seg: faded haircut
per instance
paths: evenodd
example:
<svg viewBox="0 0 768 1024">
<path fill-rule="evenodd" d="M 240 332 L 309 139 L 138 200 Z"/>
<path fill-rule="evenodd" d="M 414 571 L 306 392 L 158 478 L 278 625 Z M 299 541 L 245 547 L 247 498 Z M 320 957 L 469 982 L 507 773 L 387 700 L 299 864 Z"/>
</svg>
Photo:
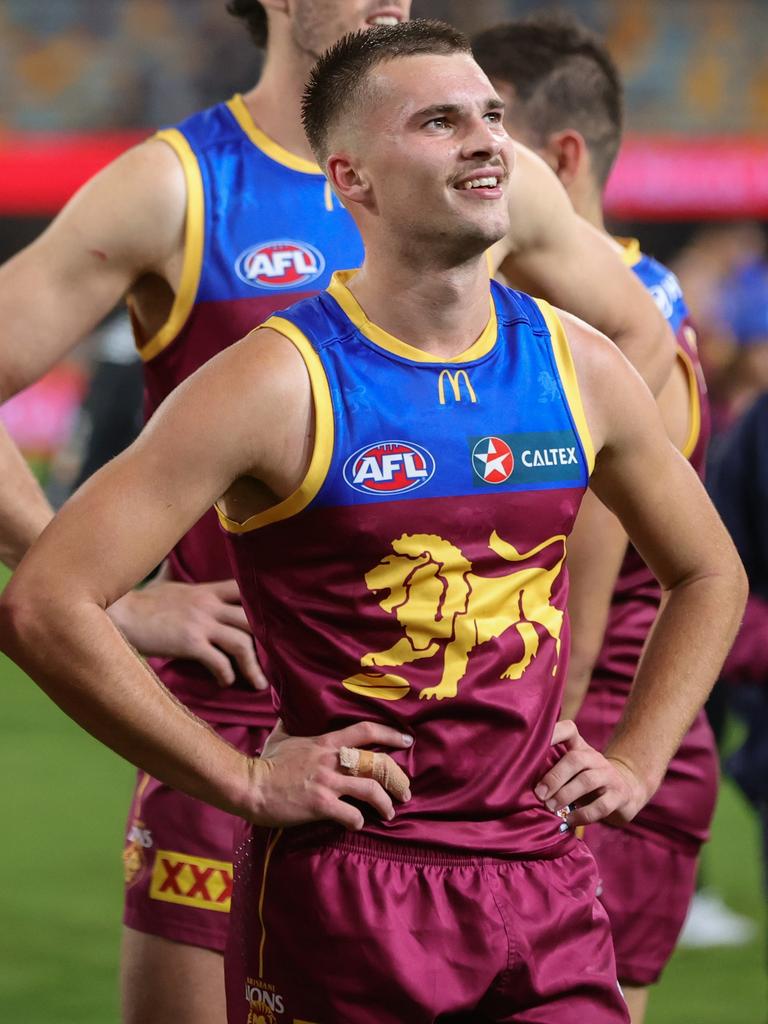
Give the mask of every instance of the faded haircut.
<svg viewBox="0 0 768 1024">
<path fill-rule="evenodd" d="M 312 70 L 302 98 L 302 122 L 311 147 L 320 164 L 324 165 L 329 153 L 329 137 L 333 128 L 358 107 L 366 94 L 366 89 L 371 71 L 380 64 L 402 57 L 418 55 L 449 55 L 455 53 L 472 54 L 468 37 L 451 26 L 439 21 L 417 19 L 389 26 L 378 26 L 346 35 L 329 48 L 318 60 Z"/>
<path fill-rule="evenodd" d="M 267 43 L 268 27 L 266 10 L 258 0 L 230 0 L 226 8 L 229 14 L 242 20 L 246 25 L 253 41 L 259 49 L 264 49 Z"/>
<path fill-rule="evenodd" d="M 514 89 L 519 105 L 512 114 L 512 120 L 518 114 L 524 118 L 526 126 L 542 147 L 552 133 L 570 128 L 579 131 L 585 140 L 599 187 L 604 188 L 620 146 L 623 124 L 623 88 L 616 66 L 602 40 L 568 14 L 533 17 L 503 24 L 478 34 L 471 42 L 475 59 L 490 78 L 510 84 Z"/>
</svg>

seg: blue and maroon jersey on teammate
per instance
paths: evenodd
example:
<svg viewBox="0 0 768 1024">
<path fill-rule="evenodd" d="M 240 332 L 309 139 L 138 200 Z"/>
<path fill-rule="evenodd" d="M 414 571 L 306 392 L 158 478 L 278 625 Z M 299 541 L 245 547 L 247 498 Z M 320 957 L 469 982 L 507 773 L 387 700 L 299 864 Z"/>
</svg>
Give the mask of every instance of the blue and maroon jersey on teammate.
<svg viewBox="0 0 768 1024">
<path fill-rule="evenodd" d="M 593 673 L 590 689 L 576 720 L 586 740 L 602 750 L 621 716 L 648 635 L 658 612 L 661 596 L 660 586 L 635 549 L 629 546 L 613 596 L 603 647 Z M 628 828 L 647 828 L 688 843 L 704 841 L 708 836 L 717 790 L 718 762 L 713 737 L 703 710 L 697 717 L 668 768 L 663 785 Z M 624 258 L 653 296 L 677 337 L 679 358 L 689 381 L 689 434 L 682 451 L 699 474 L 703 476 L 710 425 L 706 387 L 696 349 L 696 335 L 676 276 L 655 260 L 641 253 L 637 241 L 625 242 Z"/>
<path fill-rule="evenodd" d="M 194 115 L 177 127 L 157 134 L 176 151 L 184 169 L 188 193 L 184 264 L 181 282 L 169 319 L 152 339 L 136 338 L 145 365 L 146 409 L 148 417 L 175 387 L 222 349 L 231 345 L 276 311 L 326 288 L 335 269 L 362 263 L 362 242 L 351 218 L 334 197 L 320 168 L 282 149 L 255 126 L 241 96 Z M 224 695 L 206 670 L 196 662 L 153 662 L 166 684 L 191 708 L 216 720 L 270 724 L 274 716 L 270 698 L 239 683 Z M 210 512 L 181 540 L 169 558 L 172 577 L 189 583 L 230 578 L 231 571 L 214 512 Z"/>
<path fill-rule="evenodd" d="M 414 734 L 414 748 L 394 755 L 413 779 L 413 799 L 390 823 L 373 818 L 366 829 L 403 840 L 488 852 L 535 854 L 561 848 L 568 839 L 560 820 L 535 797 L 533 787 L 557 756 L 549 743 L 560 705 L 568 649 L 566 543 L 587 484 L 593 455 L 567 341 L 557 317 L 548 306 L 492 283 L 489 325 L 460 358 L 444 362 L 370 324 L 339 273 L 326 293 L 298 304 L 266 324 L 292 341 L 305 361 L 312 384 L 316 415 L 314 450 L 305 480 L 293 496 L 240 524 L 221 514 L 243 599 L 285 726 L 291 734 L 313 735 L 371 718 Z"/>
</svg>

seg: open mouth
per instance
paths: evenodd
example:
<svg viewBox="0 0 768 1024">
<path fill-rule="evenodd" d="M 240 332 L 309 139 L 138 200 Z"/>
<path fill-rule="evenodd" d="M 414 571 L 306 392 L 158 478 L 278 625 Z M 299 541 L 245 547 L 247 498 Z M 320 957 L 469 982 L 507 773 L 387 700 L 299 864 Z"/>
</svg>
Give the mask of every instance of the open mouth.
<svg viewBox="0 0 768 1024">
<path fill-rule="evenodd" d="M 499 199 L 504 195 L 502 186 L 505 179 L 505 174 L 492 168 L 483 168 L 457 182 L 453 185 L 454 189 L 462 193 L 466 193 L 480 199 Z"/>
<path fill-rule="evenodd" d="M 385 8 L 371 15 L 365 22 L 370 26 L 391 26 L 399 24 L 403 19 L 402 11 L 394 8 Z"/>
<path fill-rule="evenodd" d="M 501 176 L 487 176 L 479 178 L 467 180 L 455 186 L 459 190 L 492 189 L 497 189 L 501 181 Z"/>
</svg>

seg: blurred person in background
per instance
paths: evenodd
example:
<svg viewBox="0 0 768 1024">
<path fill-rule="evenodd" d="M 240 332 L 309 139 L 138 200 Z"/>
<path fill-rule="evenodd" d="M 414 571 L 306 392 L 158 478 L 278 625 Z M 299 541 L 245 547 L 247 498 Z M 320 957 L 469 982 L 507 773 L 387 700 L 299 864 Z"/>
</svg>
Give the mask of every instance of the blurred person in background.
<svg viewBox="0 0 768 1024">
<path fill-rule="evenodd" d="M 713 452 L 717 446 L 718 437 L 741 415 L 754 397 L 768 386 L 768 368 L 759 346 L 759 339 L 768 329 L 764 323 L 755 334 L 754 320 L 759 306 L 748 298 L 751 284 L 765 274 L 765 236 L 759 225 L 751 222 L 706 225 L 677 254 L 672 262 L 698 330 L 700 357 L 708 384 L 712 414 Z"/>
<path fill-rule="evenodd" d="M 328 286 L 332 271 L 361 263 L 363 246 L 351 219 L 334 197 L 306 142 L 298 114 L 304 78 L 318 54 L 346 31 L 408 17 L 410 0 L 386 4 L 379 0 L 231 0 L 229 11 L 242 19 L 257 46 L 266 48 L 263 73 L 255 89 L 196 115 L 122 156 L 84 187 L 41 238 L 0 270 L 0 319 L 4 325 L 0 388 L 5 398 L 34 380 L 76 344 L 126 293 L 144 371 L 148 414 L 193 371 L 275 311 Z M 228 925 L 234 817 L 179 794 L 140 772 L 129 818 L 125 851 L 126 905 L 122 960 L 123 1014 L 128 1024 L 212 1024 L 224 1020 L 222 956 Z M 176 546 L 155 582 L 113 604 L 109 615 L 137 649 L 152 657 L 152 666 L 176 697 L 229 741 L 250 754 L 259 750 L 275 719 L 270 697 L 252 691 L 265 685 L 213 511 Z M 556 179 L 536 157 L 521 150 L 517 157 L 512 231 L 495 255 L 509 276 L 599 327 L 631 355 L 654 388 L 666 379 L 673 357 L 665 325 L 647 296 L 597 232 L 575 215 Z M 4 560 L 13 567 L 50 519 L 51 510 L 14 448 L 0 435 L 0 461 L 7 484 L 0 507 L 0 541 Z"/>
<path fill-rule="evenodd" d="M 727 280 L 723 300 L 724 315 L 732 327 L 739 346 L 735 361 L 749 363 L 754 372 L 743 377 L 743 385 L 736 394 L 747 410 L 724 432 L 711 463 L 708 490 L 734 541 L 747 573 L 750 592 L 743 623 L 723 670 L 720 686 L 729 707 L 746 725 L 746 735 L 741 746 L 726 761 L 726 771 L 736 781 L 758 817 L 761 832 L 765 889 L 768 896 L 768 380 L 763 369 L 768 365 L 768 265 L 763 261 L 750 261 Z M 762 385 L 760 395 L 754 393 Z"/>
<path fill-rule="evenodd" d="M 673 758 L 662 786 L 633 822 L 620 828 L 603 823 L 587 827 L 584 838 L 596 856 L 601 876 L 602 900 L 611 918 L 619 977 L 635 1024 L 643 1024 L 650 985 L 657 982 L 673 951 L 694 890 L 698 851 L 708 835 L 717 795 L 718 763 L 714 738 L 702 710 Z M 505 124 L 510 134 L 537 152 L 559 176 L 578 212 L 606 234 L 601 197 L 621 142 L 623 114 L 622 86 L 616 66 L 602 41 L 569 16 L 544 16 L 500 25 L 474 37 L 474 54 L 506 102 Z M 661 603 L 662 590 L 614 518 L 592 495 L 586 495 L 569 548 L 572 581 L 568 607 L 573 621 L 572 650 L 563 708 L 563 717 L 574 718 L 591 745 L 604 750 L 621 718 L 644 647 Z M 641 252 L 636 239 L 618 240 L 624 259 L 655 298 L 677 338 L 678 356 L 672 375 L 657 399 L 670 438 L 702 476 L 710 427 L 706 388 L 697 353 L 696 337 L 678 281 L 669 270 Z"/>
</svg>

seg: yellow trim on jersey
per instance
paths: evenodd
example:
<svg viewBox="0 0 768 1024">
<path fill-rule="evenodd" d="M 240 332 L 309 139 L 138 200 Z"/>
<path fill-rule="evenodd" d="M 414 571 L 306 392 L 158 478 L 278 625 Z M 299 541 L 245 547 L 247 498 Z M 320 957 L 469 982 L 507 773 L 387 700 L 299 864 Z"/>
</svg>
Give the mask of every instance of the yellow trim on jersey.
<svg viewBox="0 0 768 1024">
<path fill-rule="evenodd" d="M 290 152 L 272 139 L 255 124 L 241 94 L 235 94 L 226 104 L 244 133 L 257 148 L 274 161 L 295 171 L 312 175 L 323 175 L 323 170 L 313 161 L 305 159 Z"/>
<path fill-rule="evenodd" d="M 258 906 L 258 914 L 262 932 L 259 950 L 259 978 L 263 977 L 264 969 L 263 964 L 266 939 L 266 929 L 263 917 L 263 907 L 265 895 L 268 869 L 271 857 L 275 847 L 283 832 L 281 827 L 276 833 L 273 839 L 269 840 L 265 856 L 262 881 Z"/>
<path fill-rule="evenodd" d="M 688 436 L 682 449 L 682 453 L 688 460 L 692 456 L 699 439 L 701 427 L 701 406 L 696 369 L 688 353 L 683 348 L 678 348 L 677 355 L 683 364 L 687 374 L 690 394 L 690 424 Z"/>
<path fill-rule="evenodd" d="M 334 437 L 334 423 L 332 401 L 329 385 L 320 358 L 302 331 L 289 321 L 273 315 L 256 330 L 271 329 L 283 335 L 295 346 L 303 360 L 310 378 L 315 417 L 313 451 L 306 475 L 296 490 L 284 500 L 260 513 L 256 513 L 241 523 L 231 519 L 216 505 L 219 520 L 224 529 L 231 533 L 242 534 L 294 516 L 306 508 L 318 493 L 327 475 L 333 453 Z"/>
<path fill-rule="evenodd" d="M 478 359 L 490 352 L 496 343 L 498 328 L 496 311 L 492 296 L 489 296 L 490 313 L 488 322 L 477 340 L 465 351 L 457 356 L 447 359 L 434 355 L 400 340 L 371 322 L 347 286 L 347 282 L 356 274 L 356 270 L 335 272 L 328 288 L 329 294 L 335 299 L 347 316 L 363 335 L 380 347 L 398 356 L 417 362 L 434 364 L 461 363 Z"/>
<path fill-rule="evenodd" d="M 615 240 L 621 247 L 621 257 L 623 262 L 629 267 L 634 267 L 642 258 L 639 240 L 635 238 L 631 238 L 615 236 Z"/>
<path fill-rule="evenodd" d="M 153 138 L 169 144 L 180 160 L 185 175 L 187 191 L 184 251 L 181 279 L 168 318 L 158 331 L 145 344 L 136 340 L 138 352 L 143 361 L 150 361 L 174 341 L 184 326 L 194 305 L 199 283 L 202 265 L 204 242 L 204 195 L 202 178 L 197 159 L 184 135 L 175 128 L 157 132 Z"/>
<path fill-rule="evenodd" d="M 584 409 L 572 355 L 565 331 L 559 318 L 552 306 L 542 299 L 535 299 L 550 332 L 552 347 L 556 363 L 570 409 L 586 456 L 589 475 L 593 471 L 595 463 L 595 452 Z"/>
</svg>

